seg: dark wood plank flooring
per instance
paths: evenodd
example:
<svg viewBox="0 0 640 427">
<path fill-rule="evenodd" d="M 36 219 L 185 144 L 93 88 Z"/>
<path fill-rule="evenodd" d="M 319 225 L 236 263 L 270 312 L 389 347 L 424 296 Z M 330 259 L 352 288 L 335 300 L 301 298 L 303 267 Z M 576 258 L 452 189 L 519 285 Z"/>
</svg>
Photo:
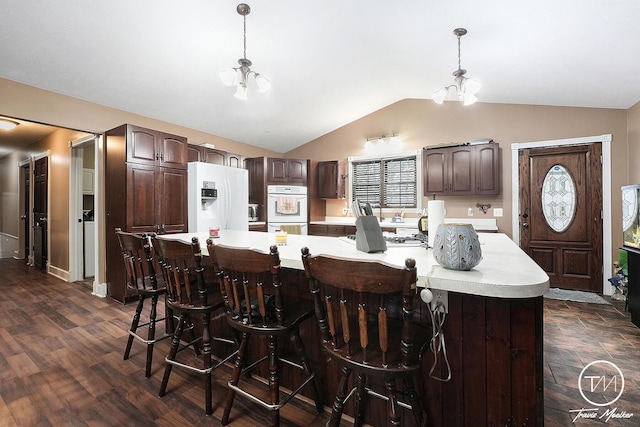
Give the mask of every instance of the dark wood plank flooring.
<svg viewBox="0 0 640 427">
<path fill-rule="evenodd" d="M 122 354 L 134 305 L 122 305 L 114 301 L 93 296 L 88 288 L 79 283 L 66 283 L 13 259 L 1 259 L 0 264 L 0 426 L 111 426 L 116 425 L 161 426 L 219 425 L 226 381 L 232 369 L 224 367 L 214 373 L 214 415 L 205 417 L 203 406 L 204 393 L 201 378 L 175 369 L 166 396 L 157 398 L 163 367 L 163 359 L 169 344 L 167 340 L 157 345 L 151 379 L 144 379 L 145 348 L 139 343 L 135 343 L 130 360 L 122 361 Z M 634 326 L 620 305 L 597 305 L 544 299 L 545 422 L 545 426 L 597 425 L 640 426 L 640 329 Z M 613 361 L 625 373 L 625 390 L 617 405 L 618 409 L 635 414 L 630 420 L 574 420 L 573 410 L 590 406 L 581 398 L 577 385 L 580 369 L 598 358 Z M 328 418 L 328 409 L 322 415 L 316 415 L 311 404 L 296 401 L 282 409 L 283 426 L 324 426 Z M 231 416 L 231 426 L 270 425 L 268 411 L 237 397 Z"/>
</svg>

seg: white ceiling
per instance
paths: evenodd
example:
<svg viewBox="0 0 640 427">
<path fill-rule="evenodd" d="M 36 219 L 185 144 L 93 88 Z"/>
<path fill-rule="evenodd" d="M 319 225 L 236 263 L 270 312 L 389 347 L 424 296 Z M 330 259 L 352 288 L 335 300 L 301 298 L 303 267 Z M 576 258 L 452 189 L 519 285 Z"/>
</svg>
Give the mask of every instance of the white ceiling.
<svg viewBox="0 0 640 427">
<path fill-rule="evenodd" d="M 252 9 L 247 18 L 247 57 L 254 63 L 252 69 L 269 77 L 274 85 L 268 94 L 250 93 L 248 102 L 234 99 L 233 90 L 220 84 L 218 71 L 235 65 L 242 54 L 242 17 L 235 12 L 238 1 L 216 0 L 115 0 L 103 1 L 69 0 L 46 1 L 0 0 L 0 77 L 280 152 L 285 152 L 385 106 L 406 98 L 430 98 L 432 92 L 453 82 L 452 72 L 457 68 L 457 43 L 452 29 L 465 26 L 469 33 L 462 38 L 462 67 L 468 70 L 467 75 L 484 83 L 479 95 L 481 102 L 596 107 L 625 109 L 640 101 L 640 0 L 540 0 L 534 1 L 492 0 L 316 0 L 304 1 L 284 0 L 248 2 Z"/>
</svg>

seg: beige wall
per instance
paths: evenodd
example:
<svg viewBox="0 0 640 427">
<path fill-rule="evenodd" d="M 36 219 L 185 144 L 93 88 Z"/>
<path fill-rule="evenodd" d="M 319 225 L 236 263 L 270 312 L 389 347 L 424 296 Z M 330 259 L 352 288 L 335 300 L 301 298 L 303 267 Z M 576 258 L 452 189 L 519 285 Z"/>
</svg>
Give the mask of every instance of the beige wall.
<svg viewBox="0 0 640 427">
<path fill-rule="evenodd" d="M 615 249 L 621 244 L 620 232 L 621 222 L 619 187 L 630 182 L 640 182 L 640 172 L 633 166 L 640 153 L 640 107 L 636 105 L 630 110 L 601 109 L 478 103 L 467 108 L 454 101 L 439 106 L 428 100 L 406 99 L 372 113 L 287 153 L 288 158 L 312 158 L 316 160 L 345 159 L 349 156 L 365 155 L 364 144 L 366 138 L 397 133 L 404 143 L 403 150 L 413 150 L 444 143 L 457 143 L 482 138 L 490 138 L 501 145 L 502 181 L 502 194 L 496 197 L 447 198 L 447 214 L 451 217 L 465 217 L 468 207 L 480 202 L 487 202 L 504 209 L 504 217 L 498 220 L 499 230 L 511 235 L 511 143 L 527 142 L 607 134 L 613 134 L 612 151 L 612 236 Z M 0 114 L 70 128 L 99 133 L 124 123 L 132 123 L 188 137 L 191 143 L 211 142 L 221 149 L 249 156 L 278 155 L 256 147 L 175 125 L 0 79 Z M 59 196 L 54 197 L 52 211 L 56 215 L 55 226 L 52 235 L 56 242 L 54 257 L 59 268 L 68 270 L 68 221 L 64 221 L 64 212 L 68 212 L 68 179 L 69 149 L 57 148 L 52 174 Z M 15 230 L 15 223 L 7 224 L 7 220 L 18 207 L 10 206 L 17 197 L 16 180 L 5 180 L 7 165 L 12 169 L 17 162 L 15 157 L 0 162 L 3 195 L 0 231 Z M 345 203 L 341 201 L 332 201 L 327 204 L 327 215 L 338 216 Z M 57 135 L 55 144 L 61 143 L 67 136 Z M 474 217 L 483 217 L 481 213 L 474 209 Z M 58 183 L 67 180 L 66 186 Z"/>
<path fill-rule="evenodd" d="M 396 133 L 403 142 L 403 150 L 415 150 L 440 144 L 459 143 L 488 137 L 501 145 L 502 191 L 499 197 L 444 197 L 448 217 L 467 217 L 467 207 L 473 207 L 475 218 L 486 217 L 474 207 L 480 202 L 504 209 L 504 216 L 498 219 L 499 231 L 511 235 L 512 196 L 511 191 L 511 144 L 529 142 L 612 134 L 612 191 L 613 215 L 612 234 L 616 257 L 618 247 L 621 243 L 621 211 L 615 207 L 620 205 L 620 186 L 627 181 L 627 110 L 479 103 L 466 107 L 457 102 L 446 102 L 442 105 L 438 105 L 429 100 L 406 99 L 379 110 L 287 153 L 288 157 L 333 160 L 369 154 L 364 149 L 365 138 Z M 340 216 L 345 203 L 339 200 L 327 202 L 327 216 Z M 640 140 L 636 151 L 640 152 Z M 640 134 L 640 119 L 637 127 Z"/>
<path fill-rule="evenodd" d="M 49 256 L 50 265 L 67 272 L 69 268 L 69 177 L 70 153 L 68 142 L 84 134 L 70 129 L 77 129 L 94 133 L 100 133 L 125 123 L 129 123 L 187 137 L 190 143 L 199 144 L 206 142 L 215 144 L 216 148 L 249 157 L 256 156 L 271 156 L 280 154 L 253 146 L 195 130 L 126 112 L 24 85 L 0 78 L 0 115 L 68 128 L 59 130 L 41 141 L 0 160 L 0 190 L 2 194 L 0 201 L 0 231 L 17 236 L 19 232 L 19 190 L 17 162 L 37 153 L 48 150 L 52 151 L 50 176 L 51 182 L 51 190 L 49 230 L 51 252 Z M 102 273 L 101 266 L 98 266 L 99 281 Z"/>
<path fill-rule="evenodd" d="M 628 152 L 623 155 L 628 165 L 628 177 L 621 185 L 632 184 L 636 184 L 640 183 L 640 167 L 638 167 L 640 160 L 640 102 L 628 110 Z"/>
</svg>

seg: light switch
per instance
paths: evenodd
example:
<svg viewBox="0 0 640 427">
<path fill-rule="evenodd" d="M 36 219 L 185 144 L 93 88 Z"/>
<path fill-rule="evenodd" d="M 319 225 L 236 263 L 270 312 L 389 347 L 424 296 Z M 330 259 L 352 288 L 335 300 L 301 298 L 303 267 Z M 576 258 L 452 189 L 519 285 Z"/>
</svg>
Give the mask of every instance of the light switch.
<svg viewBox="0 0 640 427">
<path fill-rule="evenodd" d="M 468 216 L 473 216 L 474 212 L 473 214 L 473 209 L 474 208 L 470 207 L 468 209 Z"/>
<path fill-rule="evenodd" d="M 503 209 L 501 208 L 494 208 L 493 211 L 494 217 L 503 217 Z"/>
</svg>

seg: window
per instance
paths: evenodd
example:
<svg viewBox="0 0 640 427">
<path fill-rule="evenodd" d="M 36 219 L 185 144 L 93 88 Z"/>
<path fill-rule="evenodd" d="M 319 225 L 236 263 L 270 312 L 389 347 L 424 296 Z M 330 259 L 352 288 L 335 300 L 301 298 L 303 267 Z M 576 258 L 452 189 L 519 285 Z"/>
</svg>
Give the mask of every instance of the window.
<svg viewBox="0 0 640 427">
<path fill-rule="evenodd" d="M 361 201 L 370 203 L 373 207 L 392 208 L 419 208 L 418 189 L 419 184 L 418 155 L 413 153 L 399 157 L 379 158 L 350 158 L 351 201 L 357 199 Z"/>
</svg>

